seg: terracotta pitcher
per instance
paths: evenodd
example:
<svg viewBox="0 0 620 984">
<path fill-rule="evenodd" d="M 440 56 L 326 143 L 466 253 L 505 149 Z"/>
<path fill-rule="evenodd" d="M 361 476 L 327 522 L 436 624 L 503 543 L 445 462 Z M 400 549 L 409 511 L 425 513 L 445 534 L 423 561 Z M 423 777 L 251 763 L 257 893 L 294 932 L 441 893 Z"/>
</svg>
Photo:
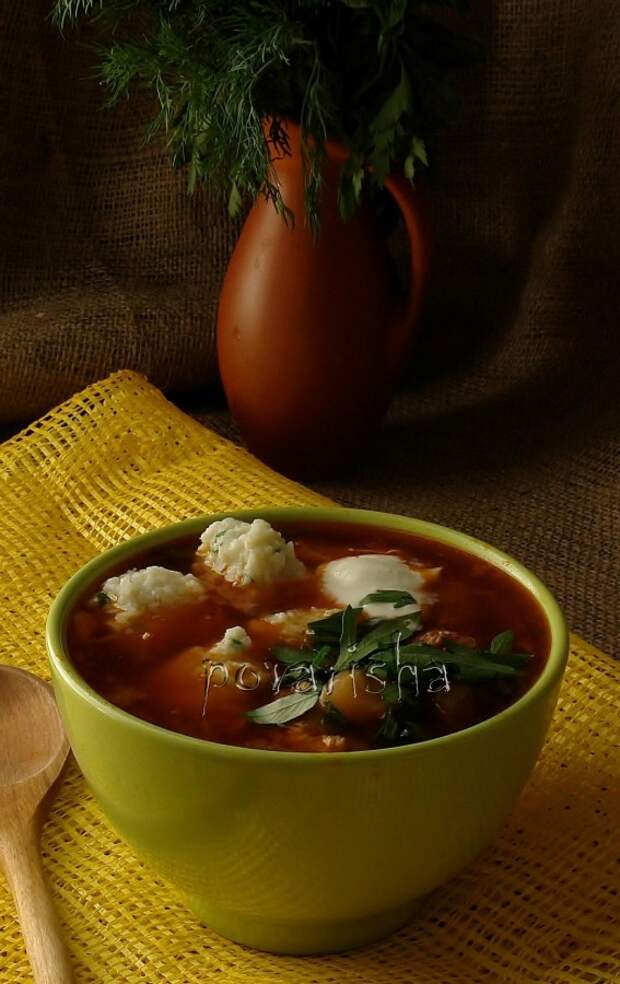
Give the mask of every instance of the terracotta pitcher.
<svg viewBox="0 0 620 984">
<path fill-rule="evenodd" d="M 387 409 L 411 341 L 428 274 L 429 240 L 428 227 L 418 195 L 404 178 L 392 176 L 385 183 L 402 211 L 410 242 L 411 282 L 408 300 L 402 298 L 384 241 L 377 235 L 370 206 L 362 205 L 348 222 L 341 221 L 337 205 L 338 177 L 346 152 L 340 145 L 329 143 L 321 205 L 321 233 L 316 242 L 304 221 L 304 195 L 298 126 L 287 123 L 288 149 L 273 162 L 283 199 L 297 217 L 293 228 L 288 227 L 270 202 L 260 196 L 246 220 L 225 276 L 218 314 L 218 354 L 221 377 L 231 411 L 250 450 L 273 467 L 291 476 L 309 477 L 344 469 L 368 442 Z"/>
</svg>

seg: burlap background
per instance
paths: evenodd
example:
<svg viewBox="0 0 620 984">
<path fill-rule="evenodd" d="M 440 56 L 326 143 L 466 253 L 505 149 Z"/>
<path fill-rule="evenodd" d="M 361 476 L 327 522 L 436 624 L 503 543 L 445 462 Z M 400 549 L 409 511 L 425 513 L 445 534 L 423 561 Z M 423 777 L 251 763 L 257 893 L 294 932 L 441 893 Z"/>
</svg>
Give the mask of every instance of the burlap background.
<svg viewBox="0 0 620 984">
<path fill-rule="evenodd" d="M 110 113 L 101 108 L 105 93 L 90 76 L 95 59 L 85 42 L 93 35 L 71 32 L 64 42 L 48 19 L 52 0 L 4 0 L 0 5 L 0 346 L 0 420 L 30 419 L 88 383 L 119 367 L 139 368 L 161 386 L 183 389 L 214 379 L 215 372 L 213 333 L 219 286 L 237 232 L 224 211 L 212 205 L 203 193 L 188 197 L 184 177 L 173 172 L 165 145 L 145 147 L 143 137 L 151 106 L 142 94 Z"/>
<path fill-rule="evenodd" d="M 564 603 L 575 629 L 610 652 L 618 642 L 618 398 L 620 347 L 616 322 L 619 249 L 620 142 L 618 133 L 620 12 L 614 0 L 481 0 L 478 11 L 491 45 L 492 61 L 463 82 L 463 120 L 441 141 L 433 191 L 437 244 L 434 278 L 426 321 L 404 393 L 396 404 L 383 448 L 369 455 L 358 475 L 320 485 L 343 502 L 404 511 L 460 526 L 514 552 L 546 578 Z M 219 284 L 236 230 L 202 192 L 188 199 L 183 178 L 172 173 L 163 146 L 143 147 L 140 126 L 148 110 L 139 98 L 108 114 L 100 111 L 101 90 L 86 78 L 91 56 L 70 39 L 62 43 L 44 20 L 49 0 L 16 0 L 0 8 L 0 421 L 28 420 L 85 383 L 121 366 L 142 370 L 157 384 L 183 392 L 214 378 L 212 332 Z M 189 406 L 204 418 L 206 396 L 202 391 Z M 218 413 L 208 419 L 228 432 L 228 421 Z"/>
</svg>

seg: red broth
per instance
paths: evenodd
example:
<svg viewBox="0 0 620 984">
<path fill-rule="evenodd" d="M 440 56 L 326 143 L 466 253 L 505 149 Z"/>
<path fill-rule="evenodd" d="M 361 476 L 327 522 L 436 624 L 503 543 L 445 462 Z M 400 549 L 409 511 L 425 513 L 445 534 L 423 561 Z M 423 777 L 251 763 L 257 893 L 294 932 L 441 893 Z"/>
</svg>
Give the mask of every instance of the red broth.
<svg viewBox="0 0 620 984">
<path fill-rule="evenodd" d="M 307 566 L 310 576 L 265 587 L 233 590 L 218 574 L 202 601 L 143 614 L 126 626 L 113 625 L 108 612 L 92 602 L 102 583 L 94 584 L 69 618 L 68 643 L 70 657 L 85 680 L 106 700 L 141 719 L 183 734 L 227 744 L 288 751 L 350 751 L 427 739 L 462 729 L 499 712 L 524 693 L 539 674 L 549 653 L 550 637 L 546 617 L 532 596 L 512 577 L 483 560 L 430 539 L 373 527 L 323 523 L 278 527 L 286 539 L 293 539 L 296 555 Z M 330 712 L 330 701 L 320 703 L 287 724 L 258 724 L 246 714 L 291 692 L 291 685 L 275 690 L 284 669 L 274 658 L 271 647 L 283 643 L 279 627 L 262 622 L 259 617 L 291 609 L 336 607 L 324 593 L 314 570 L 318 565 L 344 556 L 366 553 L 392 553 L 404 560 L 442 569 L 434 590 L 435 602 L 422 608 L 420 628 L 413 642 L 436 630 L 452 632 L 485 650 L 495 636 L 509 628 L 514 634 L 514 651 L 532 655 L 516 679 L 469 684 L 460 681 L 447 666 L 446 686 L 433 689 L 419 682 L 415 702 L 415 722 L 397 734 L 385 727 L 388 702 L 362 694 L 352 717 Z M 191 573 L 198 537 L 179 539 L 135 557 L 106 576 L 154 564 Z M 207 688 L 208 652 L 232 626 L 243 626 L 253 640 L 251 650 L 238 658 L 227 681 L 213 669 Z M 373 705 L 368 720 L 363 714 L 363 700 Z M 389 713 L 397 719 L 401 712 L 397 702 Z M 379 681 L 363 691 L 381 689 Z"/>
</svg>

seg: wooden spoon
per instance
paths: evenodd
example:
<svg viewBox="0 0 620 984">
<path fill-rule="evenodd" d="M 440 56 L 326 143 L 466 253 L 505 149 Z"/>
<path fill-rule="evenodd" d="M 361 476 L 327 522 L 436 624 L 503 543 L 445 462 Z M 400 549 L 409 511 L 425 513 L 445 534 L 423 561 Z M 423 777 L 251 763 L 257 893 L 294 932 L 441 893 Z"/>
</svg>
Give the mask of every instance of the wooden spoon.
<svg viewBox="0 0 620 984">
<path fill-rule="evenodd" d="M 40 823 L 43 812 L 43 800 L 58 777 L 67 757 L 69 748 L 51 689 L 46 683 L 30 673 L 7 666 L 0 666 L 0 863 L 4 868 L 15 902 L 36 984 L 71 984 L 73 977 L 56 914 L 44 880 L 39 850 Z"/>
</svg>

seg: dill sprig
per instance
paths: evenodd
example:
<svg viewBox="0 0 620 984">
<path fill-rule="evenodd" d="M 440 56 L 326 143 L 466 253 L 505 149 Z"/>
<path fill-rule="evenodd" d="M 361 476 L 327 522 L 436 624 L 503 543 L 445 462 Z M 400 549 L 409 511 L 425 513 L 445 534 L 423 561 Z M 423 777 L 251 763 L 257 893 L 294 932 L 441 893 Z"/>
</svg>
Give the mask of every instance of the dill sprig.
<svg viewBox="0 0 620 984">
<path fill-rule="evenodd" d="M 480 45 L 467 36 L 463 23 L 447 23 L 464 10 L 462 0 L 248 0 L 55 0 L 53 17 L 61 29 L 84 20 L 96 24 L 99 35 L 97 76 L 106 87 L 110 105 L 126 97 L 135 85 L 151 91 L 157 99 L 157 110 L 146 131 L 148 140 L 163 132 L 176 166 L 186 168 L 190 192 L 199 180 L 227 202 L 233 216 L 258 195 L 264 193 L 287 219 L 293 218 L 284 203 L 270 162 L 274 147 L 286 150 L 286 132 L 279 122 L 290 117 L 301 125 L 307 222 L 318 229 L 325 141 L 332 136 L 346 145 L 350 155 L 340 174 L 339 207 L 344 219 L 355 209 L 366 186 L 381 186 L 389 173 L 397 169 L 413 180 L 418 169 L 427 166 L 427 144 L 450 115 L 455 93 L 450 81 L 453 71 L 480 58 Z M 262 128 L 265 119 L 273 121 L 267 136 Z"/>
</svg>

